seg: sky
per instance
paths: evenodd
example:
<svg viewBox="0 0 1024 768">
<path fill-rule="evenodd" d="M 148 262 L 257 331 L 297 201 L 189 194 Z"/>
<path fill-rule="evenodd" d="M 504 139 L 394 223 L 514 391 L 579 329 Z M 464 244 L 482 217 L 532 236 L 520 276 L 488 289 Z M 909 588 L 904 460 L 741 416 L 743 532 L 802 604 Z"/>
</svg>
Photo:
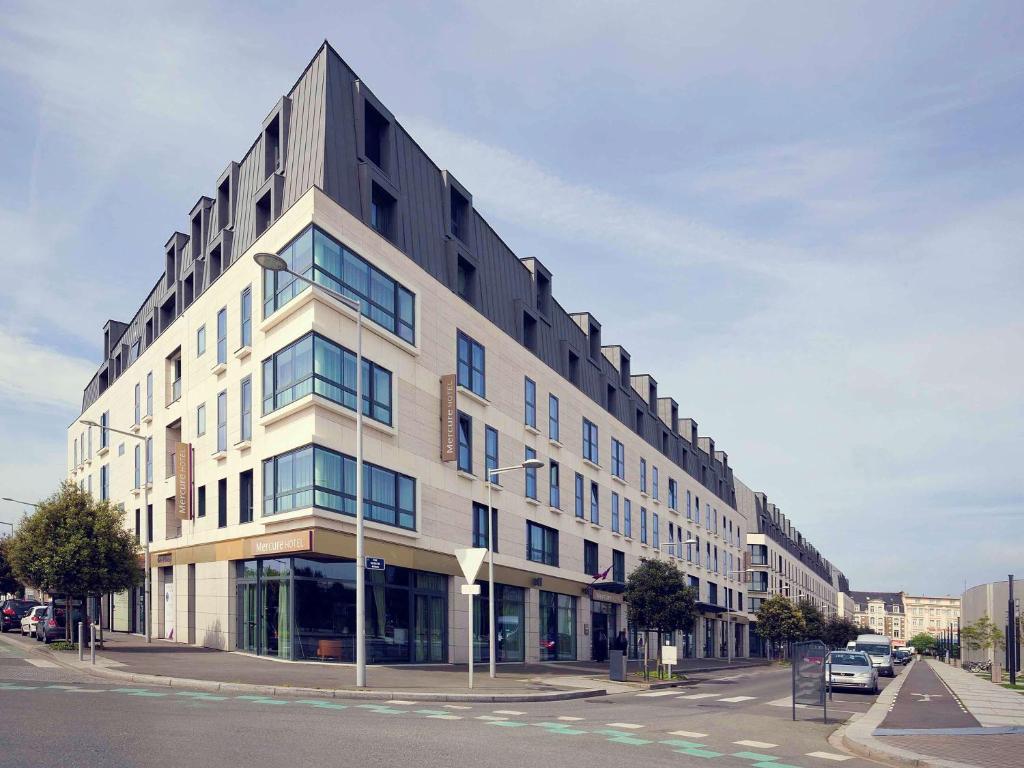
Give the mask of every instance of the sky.
<svg viewBox="0 0 1024 768">
<path fill-rule="evenodd" d="M 602 324 L 604 342 L 628 348 L 634 373 L 649 372 L 728 457 L 742 482 L 764 492 L 859 589 L 959 595 L 963 587 L 1024 573 L 1024 299 L 1024 57 L 1021 3 L 797 3 L 415 2 L 50 4 L 12 1 L 0 18 L 0 364 L 0 495 L 34 501 L 52 491 L 65 473 L 66 428 L 79 414 L 82 390 L 100 362 L 102 326 L 109 318 L 129 320 L 162 271 L 162 246 L 231 159 L 242 157 L 269 111 L 327 38 L 428 153 L 472 192 L 475 206 L 520 257 L 537 257 L 553 272 L 553 295 L 568 311 L 591 310 Z M 23 508 L 0 502 L 0 520 L 17 520 Z"/>
</svg>

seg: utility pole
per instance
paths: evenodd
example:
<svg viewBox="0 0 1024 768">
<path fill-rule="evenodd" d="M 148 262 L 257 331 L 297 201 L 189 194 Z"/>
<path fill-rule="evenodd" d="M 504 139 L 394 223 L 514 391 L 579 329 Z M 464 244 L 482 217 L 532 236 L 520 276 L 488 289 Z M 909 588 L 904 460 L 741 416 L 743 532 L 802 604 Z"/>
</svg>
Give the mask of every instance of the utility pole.
<svg viewBox="0 0 1024 768">
<path fill-rule="evenodd" d="M 1013 574 L 1009 574 L 1008 579 L 1008 616 L 1006 641 L 1008 661 L 1009 679 L 1011 687 L 1016 686 L 1017 647 L 1018 643 L 1017 638 L 1014 593 L 1014 578 Z"/>
</svg>

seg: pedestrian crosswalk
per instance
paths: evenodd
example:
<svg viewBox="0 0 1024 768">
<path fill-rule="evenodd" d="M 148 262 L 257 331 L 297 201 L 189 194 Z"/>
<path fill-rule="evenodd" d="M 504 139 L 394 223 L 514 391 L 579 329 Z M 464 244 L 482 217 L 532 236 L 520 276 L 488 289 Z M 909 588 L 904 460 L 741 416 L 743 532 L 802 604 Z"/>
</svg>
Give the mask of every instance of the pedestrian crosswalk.
<svg viewBox="0 0 1024 768">
<path fill-rule="evenodd" d="M 732 704 L 755 700 L 758 697 L 743 695 L 728 696 L 721 693 L 714 693 L 708 692 L 685 694 L 680 695 L 677 690 L 661 690 L 657 691 L 651 691 L 635 694 L 636 697 L 661 697 L 672 696 L 676 699 L 687 701 L 705 701 L 709 703 L 717 703 Z"/>
</svg>

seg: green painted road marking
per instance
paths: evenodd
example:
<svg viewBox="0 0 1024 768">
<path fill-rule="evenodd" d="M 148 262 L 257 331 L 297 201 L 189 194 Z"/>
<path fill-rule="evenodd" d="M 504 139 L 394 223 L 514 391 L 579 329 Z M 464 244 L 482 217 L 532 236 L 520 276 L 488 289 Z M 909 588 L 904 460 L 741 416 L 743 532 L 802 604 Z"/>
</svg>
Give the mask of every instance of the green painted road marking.
<svg viewBox="0 0 1024 768">
<path fill-rule="evenodd" d="M 415 713 L 420 714 L 431 716 L 432 715 L 447 715 L 448 713 L 443 710 L 421 709 L 415 711 Z M 365 705 L 359 705 L 362 706 L 367 706 Z"/>
<path fill-rule="evenodd" d="M 696 757 L 711 758 L 722 756 L 723 753 L 703 749 L 691 748 L 689 749 L 674 750 L 675 752 L 685 754 Z M 771 763 L 770 763 L 766 765 L 776 765 Z"/>
<path fill-rule="evenodd" d="M 406 710 L 398 709 L 376 704 L 361 704 L 356 706 L 359 708 L 367 709 L 382 714 L 401 714 L 406 712 Z"/>
<path fill-rule="evenodd" d="M 29 686 L 17 685 L 8 683 L 0 684 L 0 689 L 4 690 L 13 691 L 19 691 L 34 690 L 38 688 L 38 686 Z"/>
<path fill-rule="evenodd" d="M 304 699 L 302 700 L 297 700 L 296 703 L 305 704 L 311 706 L 320 708 L 341 710 L 348 708 L 348 705 L 336 703 L 318 699 Z"/>
<path fill-rule="evenodd" d="M 111 692 L 124 693 L 144 693 L 149 691 L 149 689 L 141 688 L 115 688 L 110 690 Z"/>
<path fill-rule="evenodd" d="M 747 751 L 742 751 L 740 752 L 732 753 L 732 756 L 762 762 L 773 762 L 778 760 L 777 756 Z"/>
<path fill-rule="evenodd" d="M 486 724 L 490 726 L 507 727 L 514 728 L 523 727 L 527 725 L 525 722 L 511 721 L 491 721 L 486 723 Z"/>
<path fill-rule="evenodd" d="M 753 768 L 800 768 L 799 766 L 795 766 L 781 763 L 773 761 L 769 762 L 767 761 L 765 762 L 755 763 Z"/>
<path fill-rule="evenodd" d="M 461 716 L 449 714 L 445 713 L 446 714 L 428 715 L 428 719 L 458 720 L 462 720 Z"/>
<path fill-rule="evenodd" d="M 706 744 L 677 739 L 671 739 L 660 741 L 660 743 L 677 748 L 702 748 Z"/>
<path fill-rule="evenodd" d="M 644 745 L 652 743 L 653 741 L 627 735 L 622 736 L 612 737 L 608 740 L 614 743 L 638 746 Z"/>
<path fill-rule="evenodd" d="M 539 723 L 533 723 L 534 726 L 545 728 L 550 733 L 569 735 L 576 735 L 589 733 L 584 730 L 574 729 L 562 723 L 550 722 L 541 722 Z"/>
</svg>

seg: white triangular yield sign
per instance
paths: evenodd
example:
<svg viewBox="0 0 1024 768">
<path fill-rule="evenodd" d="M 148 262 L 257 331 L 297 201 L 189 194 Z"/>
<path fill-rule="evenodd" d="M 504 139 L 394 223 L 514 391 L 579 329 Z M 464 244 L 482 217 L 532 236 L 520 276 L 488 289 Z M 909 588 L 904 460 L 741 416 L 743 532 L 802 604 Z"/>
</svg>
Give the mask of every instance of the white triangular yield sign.
<svg viewBox="0 0 1024 768">
<path fill-rule="evenodd" d="M 486 548 L 467 548 L 463 549 L 456 549 L 454 553 L 468 583 L 474 583 L 477 573 L 487 552 Z"/>
</svg>

